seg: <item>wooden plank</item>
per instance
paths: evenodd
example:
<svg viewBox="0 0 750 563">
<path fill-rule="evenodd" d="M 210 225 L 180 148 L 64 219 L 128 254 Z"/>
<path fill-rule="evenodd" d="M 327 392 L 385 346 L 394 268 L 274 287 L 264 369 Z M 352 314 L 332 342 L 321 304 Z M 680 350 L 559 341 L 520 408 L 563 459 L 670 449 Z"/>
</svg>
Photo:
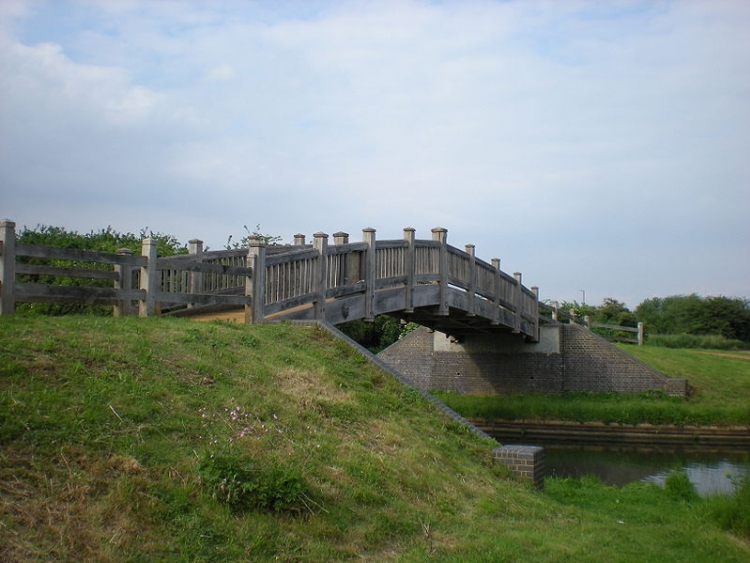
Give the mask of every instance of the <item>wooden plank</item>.
<svg viewBox="0 0 750 563">
<path fill-rule="evenodd" d="M 23 256 L 40 258 L 111 264 L 121 264 L 135 266 L 145 266 L 147 262 L 146 258 L 142 256 L 127 255 L 78 249 L 71 249 L 39 245 L 21 244 L 17 244 L 15 252 L 17 256 Z"/>
<path fill-rule="evenodd" d="M 16 283 L 14 287 L 17 302 L 50 302 L 96 304 L 106 304 L 110 305 L 125 300 L 137 300 L 145 297 L 145 292 L 138 290 L 121 290 L 113 288 L 102 288 L 75 286 L 63 286 L 43 284 Z"/>
<path fill-rule="evenodd" d="M 242 295 L 226 295 L 204 294 L 172 293 L 171 292 L 156 292 L 155 300 L 160 303 L 183 304 L 210 305 L 218 304 L 229 305 L 243 306 L 249 302 L 249 297 Z"/>
<path fill-rule="evenodd" d="M 351 294 L 362 293 L 366 291 L 366 282 L 360 281 L 353 284 L 350 284 L 333 288 L 328 288 L 326 292 L 326 298 L 340 298 Z"/>
<path fill-rule="evenodd" d="M 264 305 L 265 316 L 276 314 L 284 311 L 290 309 L 313 303 L 315 301 L 317 294 L 313 292 L 274 303 Z"/>
<path fill-rule="evenodd" d="M 591 328 L 600 328 L 614 330 L 630 332 L 636 333 L 638 332 L 638 328 L 629 327 L 599 323 L 590 323 L 587 325 Z"/>
<path fill-rule="evenodd" d="M 156 263 L 159 270 L 187 271 L 191 272 L 212 273 L 222 275 L 251 276 L 253 272 L 252 268 L 225 265 L 193 261 L 194 262 L 171 263 L 165 263 L 160 260 Z"/>
<path fill-rule="evenodd" d="M 318 257 L 317 249 L 311 248 L 299 251 L 294 251 L 277 255 L 269 256 L 266 257 L 266 267 L 284 263 L 313 259 Z"/>
<path fill-rule="evenodd" d="M 92 279 L 100 279 L 119 280 L 119 274 L 111 270 L 97 270 L 50 266 L 30 264 L 16 264 L 16 274 L 37 275 L 62 276 Z"/>
<path fill-rule="evenodd" d="M 395 276 L 376 280 L 374 288 L 378 290 L 385 288 L 391 287 L 395 285 L 404 286 L 407 281 L 407 275 L 398 275 L 400 276 Z"/>
<path fill-rule="evenodd" d="M 355 243 L 348 243 L 340 245 L 332 245 L 328 247 L 328 255 L 334 255 L 354 253 L 366 251 L 368 246 L 366 242 L 357 242 Z"/>
</svg>

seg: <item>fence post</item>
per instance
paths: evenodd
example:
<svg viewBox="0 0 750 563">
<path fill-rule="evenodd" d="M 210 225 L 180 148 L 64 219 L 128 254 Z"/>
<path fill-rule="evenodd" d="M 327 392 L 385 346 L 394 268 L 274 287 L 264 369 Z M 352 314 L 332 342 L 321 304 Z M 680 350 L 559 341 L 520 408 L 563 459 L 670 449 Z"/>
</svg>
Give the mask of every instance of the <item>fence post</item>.
<svg viewBox="0 0 750 563">
<path fill-rule="evenodd" d="M 140 289 L 146 292 L 145 297 L 139 301 L 139 317 L 153 316 L 156 312 L 156 294 L 159 287 L 159 281 L 158 277 L 159 271 L 157 268 L 157 240 L 150 238 L 145 238 L 142 242 L 142 256 L 147 257 L 147 264 L 141 268 Z"/>
<path fill-rule="evenodd" d="M 365 298 L 365 315 L 363 319 L 366 322 L 374 322 L 374 298 L 376 278 L 376 230 L 372 228 L 365 228 L 363 231 L 363 240 L 368 246 L 365 254 L 364 277 L 366 283 Z"/>
<path fill-rule="evenodd" d="M 494 287 L 493 291 L 494 297 L 493 301 L 494 305 L 493 316 L 491 323 L 492 325 L 496 325 L 500 324 L 501 303 L 501 286 L 502 282 L 501 277 L 501 260 L 498 258 L 491 258 L 491 264 L 494 269 Z"/>
<path fill-rule="evenodd" d="M 556 301 L 551 301 L 552 311 L 552 320 L 556 322 L 557 320 L 558 322 L 559 308 L 559 303 Z"/>
<path fill-rule="evenodd" d="M 522 278 L 522 272 L 516 272 L 513 274 L 516 281 L 516 285 L 514 289 L 513 303 L 515 310 L 515 315 L 513 333 L 521 333 L 521 325 L 523 305 Z"/>
<path fill-rule="evenodd" d="M 467 292 L 468 301 L 467 312 L 467 316 L 475 316 L 475 295 L 476 273 L 476 268 L 475 245 L 471 244 L 467 244 L 465 247 L 466 253 L 470 255 L 469 270 L 469 276 Z"/>
<path fill-rule="evenodd" d="M 449 315 L 449 305 L 447 300 L 448 292 L 448 262 L 447 239 L 447 229 L 437 227 L 432 229 L 432 239 L 440 243 L 439 266 L 439 296 L 438 315 L 445 316 Z"/>
<path fill-rule="evenodd" d="M 15 275 L 15 243 L 16 239 L 15 228 L 15 222 L 5 219 L 0 222 L 0 315 L 7 315 L 15 313 L 15 297 L 14 293 Z"/>
<path fill-rule="evenodd" d="M 132 288 L 132 268 L 130 264 L 115 264 L 114 271 L 118 274 L 118 278 L 114 282 L 114 288 L 123 291 L 130 291 Z M 124 316 L 128 316 L 132 314 L 132 304 L 130 298 L 120 299 L 119 303 L 113 306 L 113 316 L 117 317 Z M 120 256 L 133 256 L 133 251 L 127 247 L 116 250 L 116 254 Z"/>
<path fill-rule="evenodd" d="M 297 246 L 304 246 L 305 244 L 305 235 L 300 233 L 294 235 L 294 245 Z"/>
<path fill-rule="evenodd" d="M 190 294 L 198 294 L 203 292 L 203 272 L 193 271 L 188 273 L 189 277 L 188 289 Z M 196 262 L 203 262 L 203 241 L 198 239 L 189 239 L 188 253 L 192 256 Z M 195 305 L 191 302 L 186 308 L 193 308 Z"/>
<path fill-rule="evenodd" d="M 259 236 L 253 235 L 248 238 L 248 243 L 247 266 L 252 269 L 252 274 L 246 278 L 245 291 L 245 295 L 250 297 L 249 301 L 245 306 L 245 324 L 263 323 L 264 319 L 265 285 L 265 276 L 266 242 Z"/>
<path fill-rule="evenodd" d="M 315 315 L 315 319 L 321 320 L 325 320 L 325 305 L 327 285 L 327 257 L 328 235 L 322 232 L 314 233 L 313 247 L 318 251 L 318 270 L 315 285 L 316 298 L 314 307 Z"/>
<path fill-rule="evenodd" d="M 638 330 L 637 336 L 638 342 L 638 346 L 643 346 L 644 344 L 644 323 L 639 321 L 637 326 Z"/>
<path fill-rule="evenodd" d="M 416 267 L 415 250 L 415 229 L 410 227 L 403 228 L 404 238 L 407 242 L 407 251 L 405 264 L 406 270 L 405 303 L 404 313 L 414 313 L 413 302 L 413 290 L 415 282 Z"/>
<path fill-rule="evenodd" d="M 591 323 L 589 315 L 585 315 L 583 319 L 584 319 L 584 326 L 588 329 L 592 328 L 590 326 Z"/>
</svg>

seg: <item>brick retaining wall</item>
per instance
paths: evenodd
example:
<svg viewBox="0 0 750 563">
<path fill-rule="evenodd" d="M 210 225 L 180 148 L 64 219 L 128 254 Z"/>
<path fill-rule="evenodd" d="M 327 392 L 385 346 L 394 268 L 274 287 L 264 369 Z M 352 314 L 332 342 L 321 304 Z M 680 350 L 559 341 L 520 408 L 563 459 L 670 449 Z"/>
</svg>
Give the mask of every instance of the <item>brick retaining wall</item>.
<svg viewBox="0 0 750 563">
<path fill-rule="evenodd" d="M 542 327 L 540 343 L 526 343 L 521 335 L 506 333 L 487 335 L 467 336 L 462 343 L 451 342 L 441 334 L 422 327 L 411 333 L 378 355 L 381 360 L 400 372 L 415 385 L 426 390 L 445 390 L 469 394 L 558 393 L 569 391 L 604 392 L 641 392 L 649 390 L 660 390 L 670 394 L 683 396 L 687 394 L 687 380 L 669 378 L 631 356 L 601 337 L 578 325 L 557 324 Z"/>
</svg>

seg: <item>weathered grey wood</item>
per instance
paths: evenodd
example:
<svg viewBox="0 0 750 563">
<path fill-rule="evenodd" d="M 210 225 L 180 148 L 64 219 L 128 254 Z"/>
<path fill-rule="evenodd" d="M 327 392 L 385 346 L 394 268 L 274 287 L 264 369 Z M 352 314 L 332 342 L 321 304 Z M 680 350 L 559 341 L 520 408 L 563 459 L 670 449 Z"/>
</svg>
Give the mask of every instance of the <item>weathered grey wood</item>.
<svg viewBox="0 0 750 563">
<path fill-rule="evenodd" d="M 365 281 L 363 280 L 356 283 L 332 288 L 327 288 L 326 293 L 326 299 L 339 298 L 347 295 L 366 292 L 367 285 Z"/>
<path fill-rule="evenodd" d="M 227 295 L 205 294 L 172 293 L 168 292 L 158 291 L 155 296 L 155 300 L 161 304 L 188 304 L 199 305 L 226 304 L 239 306 L 243 306 L 247 304 L 250 297 L 241 295 Z"/>
<path fill-rule="evenodd" d="M 449 307 L 447 299 L 448 285 L 448 259 L 447 236 L 447 229 L 441 228 L 433 228 L 432 231 L 433 240 L 440 243 L 439 270 L 440 301 L 439 306 L 439 314 L 445 316 L 449 315 Z"/>
<path fill-rule="evenodd" d="M 265 295 L 266 255 L 266 243 L 259 236 L 251 236 L 248 242 L 247 257 L 247 263 L 254 273 L 246 278 L 246 294 L 251 298 L 248 304 L 245 305 L 245 319 L 246 323 L 259 323 L 263 321 L 264 317 Z"/>
<path fill-rule="evenodd" d="M 478 328 L 482 323 L 509 327 L 532 340 L 538 339 L 539 291 L 522 286 L 520 273 L 512 276 L 501 271 L 499 259 L 487 263 L 477 258 L 473 244 L 462 251 L 447 244 L 447 229 L 432 229 L 432 240 L 417 240 L 414 229 L 405 228 L 403 240 L 376 240 L 375 229 L 363 229 L 363 242 L 350 243 L 348 233 L 337 232 L 330 247 L 325 234 L 316 233 L 313 247 L 306 246 L 302 235 L 295 236 L 295 246 L 265 247 L 256 240 L 249 249 L 205 252 L 198 239 L 190 240 L 190 255 L 157 258 L 153 242 L 144 239 L 141 257 L 31 245 L 15 245 L 15 232 L 11 242 L 0 240 L 0 273 L 6 277 L 10 268 L 15 273 L 112 279 L 115 286 L 109 294 L 88 290 L 103 288 L 30 289 L 22 286 L 23 299 L 97 300 L 115 304 L 114 314 L 123 314 L 132 299 L 138 299 L 139 315 L 155 314 L 159 303 L 185 304 L 189 307 L 234 304 L 245 305 L 247 322 L 263 322 L 265 318 L 373 319 L 376 314 L 401 312 L 424 320 L 449 315 L 453 308 L 457 318 L 437 323 L 447 328 L 452 322 L 460 329 Z M 15 246 L 15 253 L 42 258 L 113 264 L 114 271 L 43 265 L 17 265 L 7 259 L 10 245 Z M 128 294 L 126 288 L 131 276 L 127 269 L 141 267 L 140 289 Z M 10 291 L 1 291 L 3 308 L 7 311 L 8 293 L 15 293 L 16 283 L 10 282 Z"/>
<path fill-rule="evenodd" d="M 364 278 L 367 283 L 364 319 L 365 322 L 373 322 L 376 314 L 374 308 L 375 283 L 376 275 L 376 230 L 371 228 L 365 228 L 363 231 L 363 240 L 367 245 L 367 249 L 365 253 Z"/>
<path fill-rule="evenodd" d="M 311 292 L 298 296 L 279 301 L 269 305 L 266 305 L 264 309 L 265 317 L 266 318 L 287 310 L 308 305 L 312 306 L 317 298 L 317 293 Z"/>
<path fill-rule="evenodd" d="M 630 327 L 600 323 L 592 322 L 587 322 L 587 325 L 591 328 L 599 328 L 630 332 L 636 333 L 640 330 L 634 327 Z"/>
<path fill-rule="evenodd" d="M 270 266 L 289 262 L 291 260 L 301 260 L 317 258 L 318 254 L 315 248 L 304 248 L 306 249 L 294 250 L 287 253 L 270 256 L 266 256 L 266 266 Z"/>
<path fill-rule="evenodd" d="M 197 294 L 203 292 L 203 270 L 189 270 L 189 292 L 192 294 Z M 189 242 L 188 251 L 195 261 L 199 263 L 203 262 L 203 254 L 204 252 L 203 241 L 199 239 L 191 239 Z M 193 305 L 189 303 L 188 307 L 193 307 Z"/>
<path fill-rule="evenodd" d="M 93 262 L 107 264 L 128 264 L 143 267 L 146 263 L 147 258 L 140 256 L 134 256 L 118 255 L 113 253 L 85 250 L 54 247 L 41 245 L 16 244 L 16 256 L 21 256 L 84 262 Z"/>
<path fill-rule="evenodd" d="M 16 244 L 15 223 L 11 220 L 5 219 L 0 222 L 0 315 L 6 315 L 15 313 L 15 301 L 14 290 L 15 292 Z"/>
<path fill-rule="evenodd" d="M 314 233 L 313 246 L 318 253 L 318 268 L 315 281 L 315 291 L 316 295 L 314 315 L 316 319 L 324 320 L 325 316 L 327 281 L 327 276 L 328 258 L 327 254 L 328 244 L 328 235 L 322 232 Z"/>
<path fill-rule="evenodd" d="M 105 288 L 74 286 L 65 286 L 42 284 L 23 283 L 15 282 L 14 287 L 17 302 L 50 302 L 96 304 L 113 305 L 124 299 L 136 300 L 145 298 L 145 292 L 141 290 L 133 290 L 127 291 L 110 288 Z"/>
<path fill-rule="evenodd" d="M 140 289 L 145 291 L 145 296 L 139 300 L 139 317 L 153 316 L 156 312 L 156 303 L 155 296 L 158 289 L 159 279 L 157 265 L 157 241 L 151 238 L 145 238 L 142 242 L 142 256 L 147 259 L 146 265 L 141 266 L 140 281 Z"/>
<path fill-rule="evenodd" d="M 119 274 L 110 270 L 97 270 L 66 267 L 61 267 L 31 264 L 16 264 L 16 274 L 37 275 L 60 276 L 91 279 L 102 279 L 115 280 L 119 279 Z"/>
<path fill-rule="evenodd" d="M 415 255 L 415 228 L 404 228 L 404 238 L 407 244 L 406 269 L 406 275 L 404 297 L 404 313 L 413 313 L 414 309 L 412 296 L 415 283 L 416 268 Z"/>
<path fill-rule="evenodd" d="M 132 290 L 132 267 L 127 264 L 114 264 L 114 272 L 117 276 L 114 282 L 114 288 L 124 292 Z M 128 316 L 133 314 L 132 300 L 124 298 L 113 306 L 113 316 Z M 123 248 L 116 251 L 117 254 L 125 256 L 132 256 L 133 252 L 130 248 Z"/>
</svg>

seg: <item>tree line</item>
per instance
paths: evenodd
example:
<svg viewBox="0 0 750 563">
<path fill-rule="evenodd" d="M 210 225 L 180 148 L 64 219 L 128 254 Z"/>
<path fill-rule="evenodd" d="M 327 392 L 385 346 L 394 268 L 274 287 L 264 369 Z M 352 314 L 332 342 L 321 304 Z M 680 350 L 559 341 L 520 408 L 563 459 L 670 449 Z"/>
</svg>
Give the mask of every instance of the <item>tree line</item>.
<svg viewBox="0 0 750 563">
<path fill-rule="evenodd" d="M 559 306 L 562 311 L 580 318 L 588 316 L 592 322 L 633 327 L 643 321 L 647 337 L 658 335 L 679 335 L 714 336 L 729 340 L 750 344 L 750 301 L 744 298 L 691 294 L 662 297 L 654 297 L 644 300 L 632 311 L 626 307 L 624 303 L 612 298 L 605 298 L 599 307 L 570 301 Z"/>
</svg>

